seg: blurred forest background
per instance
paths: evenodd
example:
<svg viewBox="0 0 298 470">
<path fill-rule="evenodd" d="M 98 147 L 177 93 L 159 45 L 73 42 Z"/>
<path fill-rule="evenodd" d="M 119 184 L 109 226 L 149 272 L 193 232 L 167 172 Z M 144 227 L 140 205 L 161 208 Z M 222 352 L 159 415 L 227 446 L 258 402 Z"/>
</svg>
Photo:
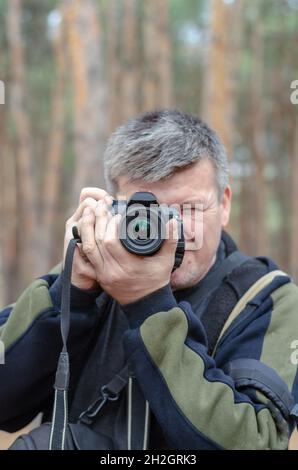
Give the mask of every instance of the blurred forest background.
<svg viewBox="0 0 298 470">
<path fill-rule="evenodd" d="M 202 117 L 218 131 L 228 149 L 231 167 L 234 202 L 230 231 L 246 252 L 253 255 L 269 255 L 298 280 L 298 107 L 291 103 L 291 83 L 298 78 L 298 0 L 6 0 L 0 0 L 0 79 L 5 83 L 5 104 L 0 105 L 0 237 L 1 245 L 0 268 L 0 305 L 14 301 L 23 288 L 36 277 L 44 273 L 61 259 L 65 222 L 78 203 L 80 189 L 85 186 L 103 186 L 102 155 L 108 135 L 123 121 L 140 112 L 162 107 L 177 107 Z"/>
</svg>

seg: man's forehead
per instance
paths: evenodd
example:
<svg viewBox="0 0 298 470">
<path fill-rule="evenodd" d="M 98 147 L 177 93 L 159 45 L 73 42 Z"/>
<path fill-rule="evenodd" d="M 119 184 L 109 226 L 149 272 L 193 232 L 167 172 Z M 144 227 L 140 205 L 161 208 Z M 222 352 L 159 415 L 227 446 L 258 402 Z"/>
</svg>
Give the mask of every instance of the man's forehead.
<svg viewBox="0 0 298 470">
<path fill-rule="evenodd" d="M 118 181 L 119 191 L 116 197 L 123 197 L 127 199 L 136 191 L 148 191 L 154 193 L 160 203 L 165 203 L 169 205 L 174 204 L 182 204 L 186 202 L 194 203 L 199 202 L 204 202 L 217 193 L 217 187 L 214 176 L 214 170 L 209 161 L 204 161 L 197 165 L 192 165 L 191 167 L 179 170 L 169 177 L 169 178 L 154 182 L 134 181 L 129 181 L 129 179 L 121 176 Z"/>
<path fill-rule="evenodd" d="M 216 192 L 215 188 L 193 188 L 187 185 L 179 187 L 172 186 L 168 184 L 166 179 L 157 185 L 156 183 L 150 184 L 151 183 L 134 182 L 123 186 L 121 191 L 117 194 L 117 198 L 122 198 L 129 199 L 135 191 L 146 191 L 151 192 L 156 196 L 159 203 L 164 203 L 168 205 L 190 203 L 203 203 L 209 200 Z"/>
</svg>

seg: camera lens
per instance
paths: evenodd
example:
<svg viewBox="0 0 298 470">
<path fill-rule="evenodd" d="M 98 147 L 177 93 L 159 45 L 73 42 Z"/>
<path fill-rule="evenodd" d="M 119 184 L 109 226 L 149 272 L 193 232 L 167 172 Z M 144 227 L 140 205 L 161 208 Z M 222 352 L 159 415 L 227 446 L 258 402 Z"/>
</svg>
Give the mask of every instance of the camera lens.
<svg viewBox="0 0 298 470">
<path fill-rule="evenodd" d="M 140 255 L 152 255 L 158 251 L 161 246 L 163 241 L 161 238 L 161 223 L 160 214 L 158 208 L 147 208 L 139 204 L 134 204 L 134 205 L 127 207 L 126 216 L 122 220 L 120 228 L 120 236 L 121 242 L 126 249 L 131 252 Z"/>
<path fill-rule="evenodd" d="M 147 219 L 143 218 L 139 218 L 141 219 L 136 219 L 133 223 L 133 231 L 135 232 L 137 240 L 145 240 L 149 238 L 150 238 L 150 223 Z"/>
<path fill-rule="evenodd" d="M 149 192 L 135 192 L 127 202 L 123 200 L 113 200 L 113 210 L 114 214 L 120 213 L 123 217 L 121 219 L 119 229 L 119 237 L 121 242 L 125 249 L 132 253 L 143 256 L 150 256 L 155 254 L 161 247 L 166 237 L 166 223 L 170 218 L 175 217 L 179 221 L 181 232 L 176 251 L 173 270 L 180 266 L 184 253 L 184 244 L 183 225 L 176 210 L 158 204 L 157 200 L 154 194 Z"/>
</svg>

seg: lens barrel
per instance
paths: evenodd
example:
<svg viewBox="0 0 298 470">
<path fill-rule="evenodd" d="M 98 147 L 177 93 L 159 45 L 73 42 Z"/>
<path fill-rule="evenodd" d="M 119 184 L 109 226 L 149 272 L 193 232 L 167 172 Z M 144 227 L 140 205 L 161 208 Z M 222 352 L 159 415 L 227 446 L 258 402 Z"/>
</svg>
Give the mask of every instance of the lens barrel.
<svg viewBox="0 0 298 470">
<path fill-rule="evenodd" d="M 114 214 L 121 213 L 122 217 L 120 224 L 120 230 L 119 237 L 122 244 L 128 252 L 141 256 L 152 256 L 160 249 L 166 237 L 166 224 L 168 220 L 174 217 L 178 222 L 178 228 L 180 237 L 178 241 L 176 252 L 174 270 L 182 263 L 184 252 L 184 238 L 182 221 L 178 212 L 176 209 L 165 205 L 160 206 L 154 194 L 149 192 L 136 192 L 131 197 L 127 203 L 123 200 L 113 200 L 113 208 Z"/>
</svg>

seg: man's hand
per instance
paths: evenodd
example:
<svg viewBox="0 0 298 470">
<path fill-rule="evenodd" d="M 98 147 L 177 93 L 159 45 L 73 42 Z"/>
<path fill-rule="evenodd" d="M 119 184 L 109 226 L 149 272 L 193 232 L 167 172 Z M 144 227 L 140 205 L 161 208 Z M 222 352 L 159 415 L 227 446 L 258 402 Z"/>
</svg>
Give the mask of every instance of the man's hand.
<svg viewBox="0 0 298 470">
<path fill-rule="evenodd" d="M 173 266 L 178 237 L 178 229 L 176 220 L 172 219 L 167 224 L 168 237 L 164 242 L 159 252 L 152 256 L 140 256 L 129 253 L 122 245 L 118 237 L 118 229 L 121 215 L 112 216 L 105 201 L 101 200 L 95 208 L 90 206 L 85 208 L 79 226 L 79 230 L 82 242 L 82 249 L 92 266 L 92 273 L 96 274 L 97 281 L 106 292 L 121 304 L 131 303 L 163 287 L 169 283 Z"/>
<path fill-rule="evenodd" d="M 112 197 L 104 190 L 97 188 L 89 188 L 87 187 L 82 190 L 80 195 L 79 206 L 73 215 L 67 220 L 65 232 L 64 244 L 63 267 L 64 265 L 66 252 L 69 242 L 73 238 L 72 229 L 74 225 L 78 226 L 84 210 L 87 207 L 95 208 L 97 206 L 97 202 L 101 200 L 107 200 L 107 202 L 112 202 Z M 98 285 L 96 272 L 94 268 L 82 251 L 81 247 L 76 246 L 74 255 L 71 280 L 72 284 L 81 289 L 87 290 L 96 288 Z"/>
</svg>

